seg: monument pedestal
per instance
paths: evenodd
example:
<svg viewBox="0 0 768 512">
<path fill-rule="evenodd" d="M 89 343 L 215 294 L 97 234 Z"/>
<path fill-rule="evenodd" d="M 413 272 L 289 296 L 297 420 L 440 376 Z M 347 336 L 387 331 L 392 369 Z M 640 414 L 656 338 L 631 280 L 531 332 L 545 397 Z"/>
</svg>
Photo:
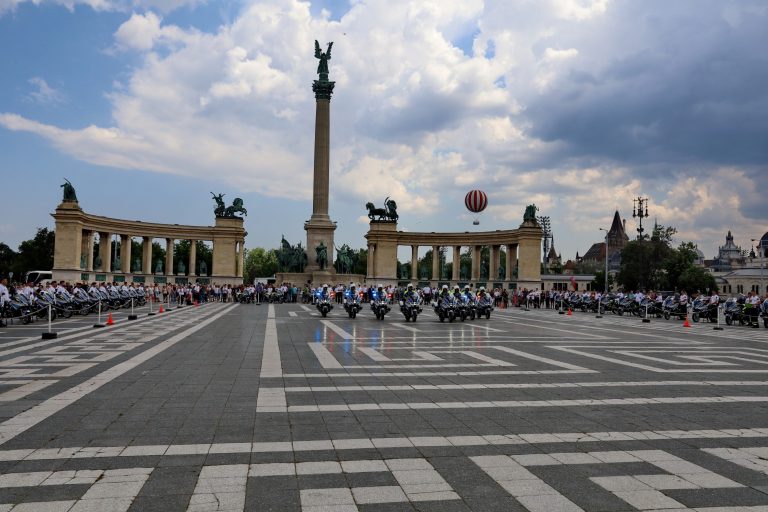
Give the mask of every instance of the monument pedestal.
<svg viewBox="0 0 768 512">
<path fill-rule="evenodd" d="M 335 275 L 335 269 L 333 268 L 334 256 L 334 233 L 337 225 L 329 220 L 320 220 L 314 217 L 305 223 L 304 228 L 307 233 L 307 244 L 306 248 L 308 263 L 305 269 L 306 274 L 323 273 L 331 276 Z M 326 247 L 327 253 L 327 261 L 325 269 L 321 269 L 316 260 L 317 255 L 316 249 L 321 243 Z"/>
</svg>

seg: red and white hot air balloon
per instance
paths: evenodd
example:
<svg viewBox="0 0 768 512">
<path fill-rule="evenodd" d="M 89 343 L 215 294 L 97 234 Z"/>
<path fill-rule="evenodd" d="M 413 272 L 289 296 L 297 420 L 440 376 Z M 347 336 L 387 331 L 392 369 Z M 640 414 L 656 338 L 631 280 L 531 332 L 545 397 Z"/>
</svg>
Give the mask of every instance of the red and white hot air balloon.
<svg viewBox="0 0 768 512">
<path fill-rule="evenodd" d="M 488 201 L 487 194 L 480 190 L 470 190 L 465 197 L 465 207 L 471 212 L 475 214 L 479 214 L 487 207 Z M 477 217 L 473 221 L 473 225 L 479 225 L 479 221 Z"/>
</svg>

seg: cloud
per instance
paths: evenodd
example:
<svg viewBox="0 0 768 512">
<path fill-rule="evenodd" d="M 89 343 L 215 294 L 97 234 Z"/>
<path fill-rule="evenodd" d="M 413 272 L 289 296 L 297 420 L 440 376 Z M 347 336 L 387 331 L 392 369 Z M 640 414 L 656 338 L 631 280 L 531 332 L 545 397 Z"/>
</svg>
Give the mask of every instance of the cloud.
<svg viewBox="0 0 768 512">
<path fill-rule="evenodd" d="M 67 97 L 60 91 L 52 87 L 42 78 L 38 77 L 33 77 L 27 82 L 37 89 L 30 92 L 27 97 L 29 100 L 42 105 L 52 105 L 61 104 L 67 102 Z"/>
<path fill-rule="evenodd" d="M 538 2 L 384 1 L 353 2 L 340 17 L 312 16 L 309 3 L 289 0 L 246 3 L 233 21 L 210 33 L 165 22 L 160 14 L 138 8 L 114 33 L 114 48 L 139 59 L 120 88 L 108 91 L 114 124 L 65 130 L 11 113 L 0 114 L 0 124 L 8 129 L 39 134 L 65 153 L 87 162 L 128 170 L 139 169 L 197 178 L 215 176 L 230 187 L 274 197 L 310 199 L 313 160 L 314 100 L 310 89 L 317 65 L 312 56 L 314 40 L 335 41 L 330 76 L 337 82 L 331 106 L 331 178 L 334 205 L 357 213 L 364 202 L 395 198 L 406 223 L 416 219 L 425 230 L 445 230 L 464 222 L 462 201 L 466 190 L 477 187 L 488 191 L 490 204 L 482 223 L 501 229 L 518 225 L 526 205 L 534 202 L 552 219 L 558 250 L 582 251 L 600 237 L 597 226 L 608 226 L 615 208 L 625 215 L 638 195 L 651 197 L 651 214 L 712 251 L 728 226 L 745 232 L 768 215 L 768 207 L 756 190 L 766 171 L 768 116 L 768 57 L 757 49 L 768 47 L 768 11 L 759 0 L 728 3 L 712 0 L 628 2 L 553 0 Z M 471 45 L 455 46 L 469 35 Z"/>
<path fill-rule="evenodd" d="M 128 12 L 134 9 L 150 9 L 162 12 L 170 12 L 183 6 L 192 6 L 204 3 L 204 0 L 0 0 L 0 17 L 6 12 L 13 12 L 20 4 L 29 3 L 36 5 L 46 4 L 59 5 L 64 7 L 70 11 L 74 11 L 76 5 L 81 5 L 87 6 L 96 11 L 111 11 Z"/>
</svg>

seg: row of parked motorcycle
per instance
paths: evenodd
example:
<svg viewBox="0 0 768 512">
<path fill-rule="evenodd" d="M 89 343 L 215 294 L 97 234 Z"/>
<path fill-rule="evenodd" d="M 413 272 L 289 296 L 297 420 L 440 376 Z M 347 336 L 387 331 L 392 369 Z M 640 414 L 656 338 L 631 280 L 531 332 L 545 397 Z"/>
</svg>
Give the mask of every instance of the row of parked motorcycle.
<svg viewBox="0 0 768 512">
<path fill-rule="evenodd" d="M 479 319 L 483 317 L 489 320 L 493 307 L 492 298 L 487 294 L 479 297 L 469 293 L 459 295 L 447 294 L 438 298 L 432 302 L 432 306 L 440 322 L 460 320 L 462 321 Z M 423 299 L 418 292 L 404 294 L 403 298 L 397 302 L 406 322 L 412 321 L 416 322 L 418 317 L 423 311 Z M 370 308 L 377 320 L 383 320 L 388 312 L 392 310 L 392 295 L 385 292 L 374 291 L 371 296 Z M 363 308 L 361 294 L 346 293 L 343 299 L 343 306 L 350 319 L 354 319 Z M 332 300 L 334 295 L 318 293 L 315 298 L 315 304 L 322 317 L 326 317 L 333 308 Z"/>
<path fill-rule="evenodd" d="M 37 319 L 49 319 L 54 320 L 59 317 L 69 318 L 75 315 L 85 316 L 93 312 L 117 310 L 122 308 L 139 307 L 146 304 L 146 297 L 136 289 L 130 288 L 126 290 L 108 291 L 94 290 L 90 293 L 81 288 L 75 288 L 71 294 L 58 293 L 49 289 L 40 290 L 31 296 L 20 293 L 15 294 L 4 306 L 3 317 L 7 319 L 18 319 L 24 324 L 28 324 Z"/>
<path fill-rule="evenodd" d="M 705 321 L 713 323 L 718 322 L 718 315 L 728 325 L 742 325 L 758 327 L 760 318 L 764 325 L 768 329 L 768 298 L 758 305 L 749 304 L 744 296 L 732 297 L 727 299 L 721 298 L 715 303 L 711 303 L 708 297 L 695 298 L 690 304 L 681 304 L 677 295 L 670 295 L 659 301 L 646 297 L 639 302 L 633 297 L 610 294 L 598 301 L 592 297 L 576 296 L 562 302 L 561 308 L 568 308 L 574 311 L 591 312 L 602 314 L 608 312 L 618 315 L 633 315 L 641 318 L 652 317 L 668 319 L 673 318 L 684 320 L 688 314 L 693 322 Z"/>
</svg>

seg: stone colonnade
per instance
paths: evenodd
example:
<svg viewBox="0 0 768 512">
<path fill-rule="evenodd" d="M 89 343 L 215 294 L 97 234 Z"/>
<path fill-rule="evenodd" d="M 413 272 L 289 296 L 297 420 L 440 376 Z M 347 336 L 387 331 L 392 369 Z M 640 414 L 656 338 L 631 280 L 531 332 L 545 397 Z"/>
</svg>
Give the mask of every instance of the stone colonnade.
<svg viewBox="0 0 768 512">
<path fill-rule="evenodd" d="M 65 201 L 60 204 L 52 215 L 56 222 L 53 279 L 72 281 L 128 281 L 148 283 L 156 282 L 160 283 L 215 282 L 222 284 L 243 284 L 244 240 L 246 233 L 243 228 L 243 220 L 239 218 L 216 218 L 216 226 L 190 226 L 174 224 L 163 224 L 124 220 L 92 215 L 83 212 L 77 202 Z M 197 276 L 196 241 L 211 241 L 213 245 L 213 268 L 204 276 Z M 183 274 L 174 272 L 174 246 L 176 240 L 190 240 L 190 250 Z M 162 272 L 156 272 L 152 267 L 152 244 L 155 239 L 165 239 L 166 257 Z M 140 268 L 132 267 L 132 241 L 134 237 L 142 237 Z M 111 240 L 114 235 L 120 235 L 120 268 L 113 269 Z M 99 265 L 94 260 L 94 245 L 97 232 L 99 236 Z"/>
<path fill-rule="evenodd" d="M 542 229 L 534 223 L 525 223 L 515 230 L 500 230 L 489 232 L 433 233 L 399 232 L 394 222 L 372 222 L 367 237 L 368 242 L 367 281 L 397 282 L 397 255 L 399 246 L 409 246 L 411 250 L 411 281 L 423 281 L 418 273 L 418 249 L 425 246 L 432 249 L 431 271 L 427 280 L 436 285 L 438 281 L 449 281 L 454 284 L 460 281 L 481 282 L 481 276 L 481 250 L 483 246 L 489 247 L 490 258 L 487 282 L 504 282 L 515 287 L 533 289 L 541 287 L 540 263 Z M 453 256 L 452 275 L 444 280 L 440 273 L 440 248 L 452 250 Z M 472 264 L 469 278 L 462 279 L 459 262 L 462 246 L 471 248 Z M 506 248 L 506 257 L 504 275 L 500 277 L 498 271 L 501 266 L 501 247 Z M 512 272 L 517 267 L 517 277 Z"/>
</svg>

